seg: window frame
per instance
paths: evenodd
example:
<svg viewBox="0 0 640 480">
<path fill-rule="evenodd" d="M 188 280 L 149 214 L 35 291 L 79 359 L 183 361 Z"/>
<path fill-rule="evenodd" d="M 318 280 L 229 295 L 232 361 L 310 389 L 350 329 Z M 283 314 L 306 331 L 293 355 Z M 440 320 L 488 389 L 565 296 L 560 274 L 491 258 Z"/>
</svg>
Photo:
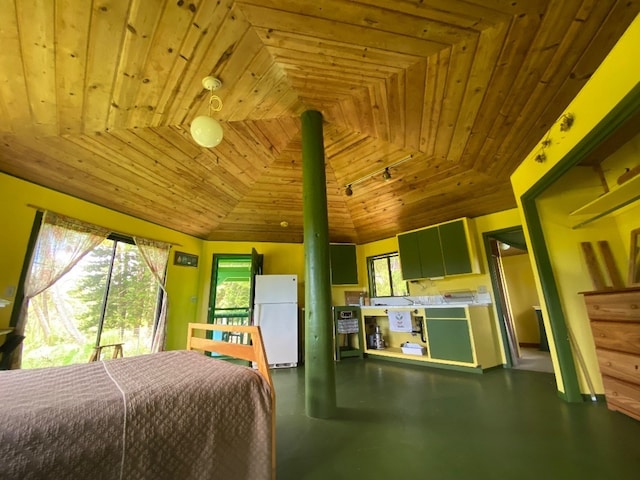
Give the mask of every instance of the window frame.
<svg viewBox="0 0 640 480">
<path fill-rule="evenodd" d="M 387 271 L 391 293 L 391 296 L 395 296 L 400 297 L 408 295 L 408 289 L 407 282 L 403 281 L 407 293 L 403 294 L 394 291 L 394 286 L 391 265 L 391 258 L 396 257 L 398 258 L 398 268 L 400 268 L 399 259 L 399 251 L 395 251 L 371 256 L 366 258 L 367 264 L 367 271 L 369 283 L 369 293 L 370 297 L 378 297 L 376 289 L 374 262 L 377 260 L 386 259 L 387 267 Z"/>
</svg>

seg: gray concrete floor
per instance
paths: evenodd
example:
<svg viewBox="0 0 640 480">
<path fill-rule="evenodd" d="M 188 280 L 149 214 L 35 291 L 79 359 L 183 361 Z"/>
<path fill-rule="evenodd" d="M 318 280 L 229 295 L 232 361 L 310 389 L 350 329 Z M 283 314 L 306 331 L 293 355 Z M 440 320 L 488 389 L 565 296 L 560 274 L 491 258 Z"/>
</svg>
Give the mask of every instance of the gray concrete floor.
<svg viewBox="0 0 640 480">
<path fill-rule="evenodd" d="M 603 403 L 567 403 L 557 396 L 554 375 L 543 372 L 495 369 L 481 375 L 365 359 L 344 359 L 336 365 L 338 408 L 334 419 L 322 420 L 306 417 L 304 409 L 304 367 L 273 371 L 277 400 L 277 480 L 412 479 L 519 479 L 594 479 L 635 480 L 640 478 L 640 423 L 619 413 L 609 411 Z"/>
<path fill-rule="evenodd" d="M 518 365 L 513 367 L 514 369 L 553 373 L 553 368 L 550 353 L 545 351 L 541 351 L 536 348 L 520 347 L 520 352 L 521 356 L 518 360 Z"/>
</svg>

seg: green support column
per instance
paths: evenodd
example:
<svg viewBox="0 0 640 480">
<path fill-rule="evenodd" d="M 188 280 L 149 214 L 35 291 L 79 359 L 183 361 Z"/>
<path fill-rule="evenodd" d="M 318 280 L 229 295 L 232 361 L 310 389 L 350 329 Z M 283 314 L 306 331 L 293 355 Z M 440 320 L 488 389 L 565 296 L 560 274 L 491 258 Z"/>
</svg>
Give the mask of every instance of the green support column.
<svg viewBox="0 0 640 480">
<path fill-rule="evenodd" d="M 305 403 L 307 416 L 318 418 L 329 418 L 334 416 L 336 407 L 335 366 L 333 356 L 333 323 L 331 311 L 330 255 L 329 246 L 328 223 L 322 116 L 320 112 L 311 110 L 302 114 L 303 217 L 305 260 Z"/>
</svg>

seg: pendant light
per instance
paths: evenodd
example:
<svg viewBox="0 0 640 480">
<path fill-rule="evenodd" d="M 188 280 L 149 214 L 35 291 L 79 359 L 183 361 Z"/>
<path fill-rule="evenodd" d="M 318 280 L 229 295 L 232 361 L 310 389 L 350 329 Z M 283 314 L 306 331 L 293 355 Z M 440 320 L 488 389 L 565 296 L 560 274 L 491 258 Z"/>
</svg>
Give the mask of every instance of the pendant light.
<svg viewBox="0 0 640 480">
<path fill-rule="evenodd" d="M 217 96 L 212 93 L 221 87 L 221 81 L 215 77 L 207 76 L 202 81 L 204 88 L 210 91 L 211 95 L 209 100 L 208 115 L 202 115 L 197 117 L 192 121 L 190 130 L 193 138 L 196 143 L 203 147 L 210 148 L 217 146 L 223 140 L 223 131 L 222 127 L 218 121 L 211 117 L 211 113 L 220 111 L 222 108 L 222 100 Z"/>
</svg>

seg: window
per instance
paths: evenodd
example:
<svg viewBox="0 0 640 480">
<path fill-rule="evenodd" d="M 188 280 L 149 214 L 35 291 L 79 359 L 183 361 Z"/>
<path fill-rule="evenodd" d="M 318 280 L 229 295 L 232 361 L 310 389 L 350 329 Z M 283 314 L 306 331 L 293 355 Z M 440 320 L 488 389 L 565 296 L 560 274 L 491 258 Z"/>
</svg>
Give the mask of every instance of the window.
<svg viewBox="0 0 640 480">
<path fill-rule="evenodd" d="M 394 296 L 404 296 L 408 295 L 408 290 L 406 282 L 402 278 L 398 253 L 395 252 L 367 258 L 370 290 L 371 297 Z"/>
<path fill-rule="evenodd" d="M 63 365 L 87 362 L 95 344 L 124 343 L 125 356 L 150 353 L 154 330 L 158 316 L 161 296 L 160 288 L 131 238 L 111 235 L 84 257 L 55 284 L 31 300 L 27 324 L 22 366 L 28 368 Z M 64 248 L 54 253 L 64 254 Z"/>
</svg>

